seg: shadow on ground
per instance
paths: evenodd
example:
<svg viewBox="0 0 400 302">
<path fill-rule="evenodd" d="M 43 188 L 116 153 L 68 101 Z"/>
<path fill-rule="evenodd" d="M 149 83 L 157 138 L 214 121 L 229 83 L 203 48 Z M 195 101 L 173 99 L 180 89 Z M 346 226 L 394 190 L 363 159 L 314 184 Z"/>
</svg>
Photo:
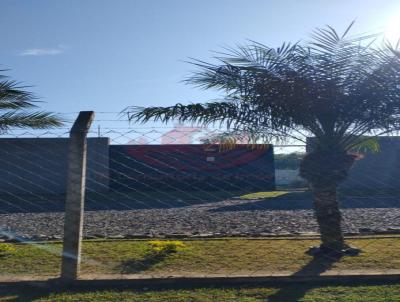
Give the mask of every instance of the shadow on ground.
<svg viewBox="0 0 400 302">
<path fill-rule="evenodd" d="M 361 282 L 356 280 L 350 284 L 342 282 L 324 282 L 290 283 L 269 283 L 252 285 L 247 284 L 231 286 L 222 283 L 218 285 L 214 284 L 207 285 L 183 284 L 176 284 L 169 286 L 158 286 L 154 285 L 146 287 L 146 294 L 153 290 L 161 299 L 164 290 L 195 289 L 209 289 L 214 290 L 218 288 L 225 289 L 233 288 L 238 289 L 262 289 L 264 288 L 275 289 L 274 294 L 262 294 L 251 292 L 237 297 L 244 300 L 255 301 L 254 296 L 258 301 L 273 302 L 298 302 L 303 298 L 312 290 L 319 287 L 328 286 L 343 286 L 384 285 L 397 284 L 392 281 L 382 281 Z M 74 294 L 96 293 L 97 298 L 102 297 L 104 291 L 104 298 L 109 297 L 112 291 L 118 292 L 122 291 L 143 292 L 142 287 L 128 286 L 124 283 L 120 286 L 113 284 L 92 287 L 88 285 L 77 288 L 49 287 L 45 282 L 38 282 L 29 286 L 18 285 L 10 286 L 0 285 L 0 301 L 14 302 L 33 301 L 39 300 L 50 301 L 82 301 L 73 296 Z M 341 256 L 320 256 L 315 258 L 292 276 L 317 276 L 332 268 L 336 262 L 340 260 Z M 201 297 L 201 301 L 221 301 L 222 300 L 211 300 L 213 294 L 210 292 L 210 299 L 206 299 L 205 295 L 206 291 L 202 291 Z M 139 263 L 125 263 L 130 268 L 138 268 Z M 154 259 L 148 261 L 144 266 L 151 267 L 154 263 Z M 193 297 L 190 301 L 200 301 Z"/>
<path fill-rule="evenodd" d="M 213 212 L 254 211 L 271 210 L 309 210 L 313 209 L 312 198 L 311 193 L 306 191 L 293 191 L 287 194 L 281 196 L 262 199 L 255 199 L 249 200 L 237 198 L 239 196 L 250 193 L 247 191 L 237 191 L 233 192 L 223 191 L 186 191 L 144 192 L 111 192 L 102 194 L 98 193 L 95 194 L 91 193 L 86 195 L 85 206 L 85 211 L 112 210 L 118 211 L 135 210 L 180 208 L 190 206 L 206 204 L 215 204 L 215 207 L 208 211 Z M 11 196 L 0 195 L 0 214 L 25 213 L 64 212 L 64 206 L 65 196 L 61 195 L 42 195 Z M 341 208 L 400 208 L 400 195 L 369 195 L 367 196 L 344 196 L 340 197 Z"/>
<path fill-rule="evenodd" d="M 313 210 L 313 205 L 312 196 L 310 192 L 292 192 L 285 195 L 270 198 L 242 201 L 208 210 L 211 212 L 230 212 L 241 211 L 284 210 Z M 341 208 L 343 209 L 350 208 L 400 208 L 400 197 L 380 196 L 365 197 L 347 196 L 343 196 L 339 198 Z"/>
<path fill-rule="evenodd" d="M 149 253 L 150 254 L 146 254 L 144 258 L 138 259 L 132 259 L 125 261 L 122 262 L 117 268 L 121 273 L 126 274 L 135 274 L 149 270 L 152 267 L 158 263 L 162 262 L 167 256 L 167 254 L 163 254 Z"/>
<path fill-rule="evenodd" d="M 156 192 L 111 192 L 102 194 L 98 193 L 94 194 L 92 193 L 86 194 L 85 207 L 85 211 L 110 210 L 122 211 L 131 210 L 177 208 L 195 205 L 220 202 L 238 196 L 242 195 L 249 192 L 234 192 L 218 191 L 214 192 L 198 191 L 187 192 L 183 191 L 179 192 L 175 191 Z M 0 195 L 0 214 L 21 213 L 63 212 L 65 208 L 65 195 L 39 195 L 26 195 L 17 197 L 12 195 Z"/>
<path fill-rule="evenodd" d="M 297 272 L 293 274 L 294 277 L 299 276 L 303 277 L 306 276 L 318 276 L 332 268 L 334 264 L 340 260 L 343 257 L 339 255 L 323 255 L 319 256 L 316 256 L 307 264 L 301 269 Z M 274 302 L 291 301 L 295 302 L 298 301 L 305 296 L 308 291 L 315 287 L 315 284 L 305 283 L 300 286 L 292 287 L 283 287 L 274 294 L 268 298 L 267 302 Z"/>
</svg>

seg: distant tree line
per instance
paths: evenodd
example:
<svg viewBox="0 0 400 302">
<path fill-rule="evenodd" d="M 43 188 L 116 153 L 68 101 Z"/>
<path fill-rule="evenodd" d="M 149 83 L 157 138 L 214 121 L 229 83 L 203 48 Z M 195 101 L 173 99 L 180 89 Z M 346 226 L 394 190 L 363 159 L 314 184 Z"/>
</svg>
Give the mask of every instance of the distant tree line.
<svg viewBox="0 0 400 302">
<path fill-rule="evenodd" d="M 284 170 L 294 170 L 299 169 L 300 163 L 303 157 L 304 157 L 304 153 L 300 152 L 292 152 L 294 153 L 282 154 L 276 154 L 274 155 L 275 159 L 275 169 Z"/>
</svg>

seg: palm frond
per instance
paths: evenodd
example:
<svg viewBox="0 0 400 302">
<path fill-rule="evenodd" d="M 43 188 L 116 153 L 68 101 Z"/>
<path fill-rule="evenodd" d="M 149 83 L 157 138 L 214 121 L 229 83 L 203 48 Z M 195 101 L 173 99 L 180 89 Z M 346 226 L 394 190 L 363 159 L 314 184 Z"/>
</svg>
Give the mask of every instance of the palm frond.
<svg viewBox="0 0 400 302">
<path fill-rule="evenodd" d="M 376 45 L 379 34 L 350 35 L 353 23 L 341 34 L 331 27 L 319 28 L 313 32 L 309 41 L 292 44 L 284 43 L 278 48 L 270 47 L 252 40 L 250 45 L 227 48 L 216 57 L 218 63 L 209 63 L 197 60 L 190 61 L 199 70 L 186 79 L 186 83 L 206 89 L 216 89 L 225 92 L 225 98 L 219 102 L 200 104 L 178 105 L 166 107 L 133 108 L 133 113 L 129 117 L 130 121 L 146 122 L 152 120 L 167 122 L 176 119 L 182 122 L 193 122 L 203 124 L 221 123 L 236 131 L 250 132 L 255 130 L 265 133 L 268 138 L 281 138 L 285 135 L 292 138 L 298 138 L 298 133 L 307 133 L 330 147 L 346 148 L 360 138 L 379 129 L 386 133 L 400 128 L 400 55 L 398 49 L 387 45 Z"/>
<path fill-rule="evenodd" d="M 245 104 L 236 104 L 233 102 L 214 102 L 202 104 L 200 103 L 184 105 L 179 103 L 173 106 L 167 107 L 151 107 L 145 108 L 133 106 L 126 109 L 125 110 L 130 121 L 141 122 L 146 122 L 150 120 L 159 121 L 166 123 L 173 120 L 177 120 L 182 123 L 186 122 L 207 125 L 219 123 L 221 124 L 225 124 L 229 127 L 232 126 L 236 126 L 244 123 L 256 125 L 259 122 L 256 114 L 250 107 Z"/>
<path fill-rule="evenodd" d="M 201 140 L 204 144 L 215 144 L 219 145 L 221 151 L 225 151 L 235 149 L 239 145 L 245 144 L 248 148 L 253 149 L 265 149 L 269 146 L 267 137 L 265 137 L 265 133 L 261 132 L 253 131 L 249 130 L 245 131 L 241 130 L 235 130 L 231 131 L 227 131 L 219 133 L 216 133 L 208 137 Z"/>
<path fill-rule="evenodd" d="M 359 152 L 362 151 L 370 151 L 373 153 L 378 153 L 380 150 L 379 138 L 377 137 L 366 137 L 362 138 L 359 138 L 353 145 L 348 148 L 350 148 L 354 150 Z"/>
<path fill-rule="evenodd" d="M 0 110 L 5 109 L 31 108 L 36 106 L 35 101 L 36 103 L 36 97 L 31 93 L 24 90 L 27 86 L 20 86 L 17 82 L 8 80 L 0 81 Z"/>
<path fill-rule="evenodd" d="M 63 121 L 58 115 L 49 112 L 41 111 L 31 111 L 37 108 L 37 99 L 34 94 L 26 90 L 27 86 L 24 86 L 17 82 L 10 80 L 5 75 L 0 75 L 0 129 L 3 133 L 13 128 L 27 128 L 40 129 L 57 127 L 62 125 Z M 5 70 L 0 70 L 1 73 Z"/>
<path fill-rule="evenodd" d="M 40 129 L 53 128 L 58 127 L 62 125 L 62 119 L 57 115 L 41 111 L 33 112 L 10 111 L 5 113 L 0 114 L 0 128 L 3 132 L 8 130 L 11 128 L 25 128 Z"/>
</svg>

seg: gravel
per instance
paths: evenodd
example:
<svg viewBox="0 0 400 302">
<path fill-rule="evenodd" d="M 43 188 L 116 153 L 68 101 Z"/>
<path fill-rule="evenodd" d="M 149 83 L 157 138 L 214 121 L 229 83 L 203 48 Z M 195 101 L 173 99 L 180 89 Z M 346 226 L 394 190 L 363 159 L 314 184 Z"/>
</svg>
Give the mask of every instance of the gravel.
<svg viewBox="0 0 400 302">
<path fill-rule="evenodd" d="M 268 200 L 247 200 L 231 199 L 223 201 L 185 206 L 175 206 L 170 208 L 101 210 L 91 210 L 85 211 L 84 234 L 86 238 L 106 237 L 111 238 L 182 237 L 256 236 L 307 234 L 318 232 L 317 225 L 313 215 L 311 200 L 294 200 L 290 199 Z M 346 198 L 342 201 L 343 227 L 345 233 L 400 233 L 400 201 L 394 198 Z M 17 236 L 33 240 L 60 239 L 63 232 L 63 223 L 64 213 L 60 211 L 53 211 L 33 212 L 25 211 L 0 214 L 0 226 L 3 231 L 2 238 Z"/>
</svg>

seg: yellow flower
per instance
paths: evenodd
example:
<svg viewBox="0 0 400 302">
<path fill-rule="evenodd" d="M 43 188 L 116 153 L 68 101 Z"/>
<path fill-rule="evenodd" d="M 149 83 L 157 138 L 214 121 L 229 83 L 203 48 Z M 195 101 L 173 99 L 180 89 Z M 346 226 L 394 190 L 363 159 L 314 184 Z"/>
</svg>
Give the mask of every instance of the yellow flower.
<svg viewBox="0 0 400 302">
<path fill-rule="evenodd" d="M 155 241 L 151 241 L 147 242 L 149 243 L 151 247 L 153 252 L 160 253 L 173 253 L 185 248 L 187 246 L 181 241 L 172 241 L 166 240 L 168 241 L 157 240 L 153 240 Z"/>
<path fill-rule="evenodd" d="M 0 246 L 0 256 L 10 255 L 11 254 L 15 253 L 16 250 L 14 246 L 10 244 L 6 243 L 1 243 Z"/>
</svg>

